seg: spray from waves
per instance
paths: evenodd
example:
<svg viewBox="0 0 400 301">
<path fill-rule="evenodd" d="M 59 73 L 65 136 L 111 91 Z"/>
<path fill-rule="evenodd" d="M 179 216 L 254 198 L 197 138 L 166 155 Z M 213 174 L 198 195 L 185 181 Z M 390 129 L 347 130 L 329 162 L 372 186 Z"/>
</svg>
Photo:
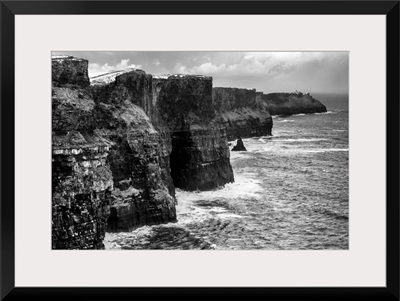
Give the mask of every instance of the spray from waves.
<svg viewBox="0 0 400 301">
<path fill-rule="evenodd" d="M 218 249 L 218 236 L 222 233 L 231 236 L 236 232 L 240 224 L 240 220 L 246 217 L 242 213 L 235 210 L 235 206 L 242 203 L 246 200 L 252 199 L 253 201 L 261 199 L 264 191 L 259 180 L 256 173 L 245 172 L 235 176 L 235 182 L 227 184 L 222 188 L 211 191 L 200 191 L 190 192 L 176 189 L 176 197 L 179 203 L 176 207 L 179 218 L 177 222 L 160 225 L 148 226 L 144 226 L 136 229 L 130 232 L 107 233 L 104 241 L 105 249 L 121 250 L 136 249 L 142 250 L 149 249 Z"/>
<path fill-rule="evenodd" d="M 201 200 L 215 200 L 226 199 L 228 200 L 240 198 L 246 198 L 250 197 L 255 198 L 260 198 L 261 194 L 264 190 L 261 185 L 262 181 L 258 179 L 258 173 L 243 172 L 235 175 L 235 182 L 226 184 L 223 188 L 210 191 L 201 191 L 191 192 L 185 191 L 178 189 L 176 191 L 176 196 L 178 200 L 178 204 L 180 199 L 185 200 L 185 202 L 191 202 Z M 232 159 L 234 160 L 238 158 L 238 157 Z"/>
<path fill-rule="evenodd" d="M 329 148 L 323 149 L 325 148 L 313 149 L 292 148 L 291 148 L 287 146 L 281 146 L 283 147 L 275 148 L 268 148 L 270 147 L 259 149 L 260 150 L 255 150 L 256 153 L 271 152 L 280 152 L 303 153 L 307 154 L 308 153 L 316 153 L 337 152 L 348 152 L 349 150 L 350 149 L 333 148 Z"/>
<path fill-rule="evenodd" d="M 313 113 L 317 115 L 330 114 L 335 114 L 338 112 L 330 111 L 326 111 L 328 112 L 325 112 Z"/>
<path fill-rule="evenodd" d="M 288 122 L 294 122 L 294 120 L 290 120 L 284 119 L 286 120 L 277 120 L 277 122 L 283 122 L 281 123 Z"/>
<path fill-rule="evenodd" d="M 305 142 L 322 141 L 327 141 L 330 139 L 322 138 L 301 138 L 295 139 L 290 138 L 286 139 L 273 139 L 277 142 Z"/>
<path fill-rule="evenodd" d="M 340 148 L 330 148 L 328 149 L 298 149 L 296 150 L 297 152 L 314 153 L 334 152 L 348 152 L 349 150 L 348 148 L 344 149 Z"/>
</svg>

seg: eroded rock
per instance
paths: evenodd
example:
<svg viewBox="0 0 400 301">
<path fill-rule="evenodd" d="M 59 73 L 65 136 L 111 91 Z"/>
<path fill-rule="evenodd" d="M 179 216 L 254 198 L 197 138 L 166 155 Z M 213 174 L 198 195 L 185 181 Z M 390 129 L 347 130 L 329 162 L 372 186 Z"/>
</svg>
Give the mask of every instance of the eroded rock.
<svg viewBox="0 0 400 301">
<path fill-rule="evenodd" d="M 222 88 L 217 87 L 213 89 L 212 99 L 213 97 L 213 105 L 215 109 L 222 118 L 227 129 L 227 135 L 229 142 L 239 137 L 267 136 L 272 134 L 271 132 L 273 124 L 271 116 L 261 101 L 261 94 L 254 89 Z"/>
<path fill-rule="evenodd" d="M 90 81 L 88 75 L 88 60 L 83 59 L 70 56 L 60 56 L 52 58 L 52 85 L 55 87 L 61 87 L 61 86 L 73 88 L 78 88 L 76 87 L 85 88 L 90 85 Z"/>
<path fill-rule="evenodd" d="M 100 249 L 104 247 L 102 242 L 105 235 L 106 219 L 108 215 L 111 192 L 113 188 L 112 174 L 107 161 L 107 156 L 110 145 L 106 140 L 95 135 L 83 134 L 77 131 L 70 131 L 64 134 L 53 133 L 52 180 L 52 249 Z"/>
<path fill-rule="evenodd" d="M 160 117 L 168 127 L 171 133 L 172 152 L 170 156 L 171 174 L 176 187 L 186 190 L 206 190 L 213 189 L 234 181 L 233 171 L 229 159 L 229 149 L 226 134 L 226 128 L 221 119 L 215 112 L 212 105 L 212 77 L 188 75 L 173 75 L 153 78 L 153 97 L 157 106 Z"/>
<path fill-rule="evenodd" d="M 304 94 L 299 92 L 297 93 L 278 93 L 262 94 L 262 101 L 265 105 L 266 109 L 273 115 L 288 115 L 304 113 L 321 113 L 327 111 L 325 106 L 319 101 L 315 99 L 309 94 Z"/>
<path fill-rule="evenodd" d="M 232 151 L 247 151 L 241 138 L 238 138 L 236 142 L 236 144 L 232 149 Z"/>
</svg>

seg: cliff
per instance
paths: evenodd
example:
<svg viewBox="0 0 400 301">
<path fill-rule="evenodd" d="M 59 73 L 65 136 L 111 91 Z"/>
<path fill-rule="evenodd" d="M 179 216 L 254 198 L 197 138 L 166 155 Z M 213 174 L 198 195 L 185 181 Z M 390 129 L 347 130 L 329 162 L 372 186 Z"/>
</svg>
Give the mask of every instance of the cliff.
<svg viewBox="0 0 400 301">
<path fill-rule="evenodd" d="M 97 135 L 93 129 L 93 117 L 95 104 L 87 91 L 79 88 L 75 89 L 53 87 L 52 94 L 52 222 L 52 249 L 95 249 L 102 248 L 111 193 L 113 189 L 113 178 L 107 158 L 111 142 Z"/>
<path fill-rule="evenodd" d="M 116 72 L 107 74 L 102 77 L 97 77 L 91 82 L 95 82 L 92 92 L 97 103 L 106 101 L 114 103 L 123 100 L 127 100 L 143 109 L 152 125 L 158 134 L 158 159 L 161 169 L 161 179 L 168 188 L 171 195 L 174 195 L 174 186 L 186 190 L 206 190 L 216 188 L 233 181 L 233 172 L 229 160 L 229 150 L 223 124 L 212 108 L 212 78 L 203 76 L 181 75 L 153 76 L 148 74 L 141 70 L 130 70 L 126 73 Z"/>
<path fill-rule="evenodd" d="M 137 89 L 140 93 L 125 88 L 117 82 L 105 90 L 107 97 L 87 85 L 89 79 L 86 72 L 81 72 L 89 62 L 85 60 L 67 57 L 62 59 L 58 58 L 53 60 L 53 67 L 52 110 L 53 149 L 52 164 L 52 224 L 53 249 L 96 249 L 103 248 L 102 242 L 106 229 L 110 231 L 128 230 L 141 225 L 162 223 L 176 221 L 175 200 L 164 183 L 162 167 L 158 160 L 162 155 L 160 144 L 160 134 L 156 131 L 142 108 L 135 104 L 141 101 L 152 100 L 145 98 L 146 77 L 144 72 L 135 74 L 143 85 Z M 59 74 L 72 74 L 71 77 L 63 77 Z M 151 80 L 147 86 L 151 89 Z"/>
<path fill-rule="evenodd" d="M 60 87 L 60 86 L 77 87 L 83 88 L 90 86 L 90 81 L 88 75 L 88 61 L 86 60 L 70 56 L 60 56 L 52 58 L 52 85 Z"/>
<path fill-rule="evenodd" d="M 234 180 L 233 172 L 229 159 L 230 155 L 225 126 L 222 119 L 216 113 L 212 105 L 212 77 L 188 75 L 172 75 L 153 78 L 153 104 L 156 104 L 158 114 L 168 127 L 171 134 L 172 151 L 170 156 L 171 168 L 171 174 L 175 186 L 185 190 L 207 190 L 219 187 Z"/>
<path fill-rule="evenodd" d="M 318 113 L 327 111 L 325 106 L 319 101 L 315 99 L 309 94 L 304 94 L 299 92 L 297 93 L 278 93 L 262 94 L 262 100 L 265 105 L 267 110 L 273 115 L 287 115 L 303 113 Z"/>
<path fill-rule="evenodd" d="M 52 194 L 52 232 L 54 249 L 102 249 L 105 231 L 127 231 L 139 226 L 163 223 L 176 221 L 175 186 L 187 190 L 206 190 L 216 188 L 234 180 L 229 158 L 229 152 L 224 121 L 214 110 L 212 104 L 212 78 L 201 76 L 184 76 L 180 75 L 156 77 L 136 69 L 114 72 L 94 78 L 91 86 L 87 71 L 88 61 L 68 56 L 54 58 L 52 62 L 52 137 L 53 141 L 52 170 L 53 183 Z"/>
<path fill-rule="evenodd" d="M 136 227 L 177 221 L 176 210 L 175 187 L 190 191 L 213 189 L 234 181 L 228 141 L 241 137 L 271 135 L 272 123 L 271 115 L 326 112 L 325 106 L 308 94 L 296 93 L 280 93 L 264 94 L 255 90 L 231 88 L 212 88 L 212 77 L 197 75 L 175 75 L 153 76 L 139 69 L 120 70 L 94 77 L 90 80 L 88 76 L 88 61 L 70 56 L 59 56 L 52 59 L 52 249 L 100 249 L 104 247 L 102 241 L 106 231 L 128 231 Z"/>
<path fill-rule="evenodd" d="M 271 131 L 273 124 L 271 116 L 264 105 L 261 101 L 261 97 L 262 93 L 258 92 L 254 89 L 225 88 L 217 87 L 213 89 L 212 97 L 214 108 L 222 118 L 226 128 L 228 140 L 234 140 L 241 137 L 250 137 L 266 135 L 271 135 Z"/>
</svg>

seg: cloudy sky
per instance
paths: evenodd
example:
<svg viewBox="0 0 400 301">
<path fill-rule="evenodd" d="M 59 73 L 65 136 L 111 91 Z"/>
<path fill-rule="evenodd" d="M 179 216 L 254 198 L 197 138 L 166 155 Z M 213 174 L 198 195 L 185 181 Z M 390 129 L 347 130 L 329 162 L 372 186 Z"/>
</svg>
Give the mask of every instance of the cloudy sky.
<svg viewBox="0 0 400 301">
<path fill-rule="evenodd" d="M 56 52 L 52 54 L 68 54 L 89 60 L 89 76 L 94 76 L 114 70 L 119 70 L 127 68 L 139 68 L 151 74 L 196 74 L 213 76 L 213 87 L 224 87 L 255 88 L 259 91 L 267 92 L 291 92 L 296 90 L 304 92 L 317 93 L 348 93 L 348 83 L 349 59 L 348 52 L 203 52 L 177 52 L 173 51 L 163 52 L 150 51 L 136 52 L 117 51 L 113 52 L 91 52 L 76 51 L 72 52 Z"/>
</svg>

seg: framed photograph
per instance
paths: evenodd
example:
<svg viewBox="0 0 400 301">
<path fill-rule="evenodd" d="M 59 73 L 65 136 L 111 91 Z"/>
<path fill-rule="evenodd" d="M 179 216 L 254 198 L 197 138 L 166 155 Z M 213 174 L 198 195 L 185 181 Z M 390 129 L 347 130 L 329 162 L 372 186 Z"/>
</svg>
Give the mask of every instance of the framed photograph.
<svg viewBox="0 0 400 301">
<path fill-rule="evenodd" d="M 1 299 L 18 300 L 31 298 L 81 300 L 171 299 L 272 300 L 399 300 L 399 1 L 36 1 L 1 1 Z"/>
</svg>

